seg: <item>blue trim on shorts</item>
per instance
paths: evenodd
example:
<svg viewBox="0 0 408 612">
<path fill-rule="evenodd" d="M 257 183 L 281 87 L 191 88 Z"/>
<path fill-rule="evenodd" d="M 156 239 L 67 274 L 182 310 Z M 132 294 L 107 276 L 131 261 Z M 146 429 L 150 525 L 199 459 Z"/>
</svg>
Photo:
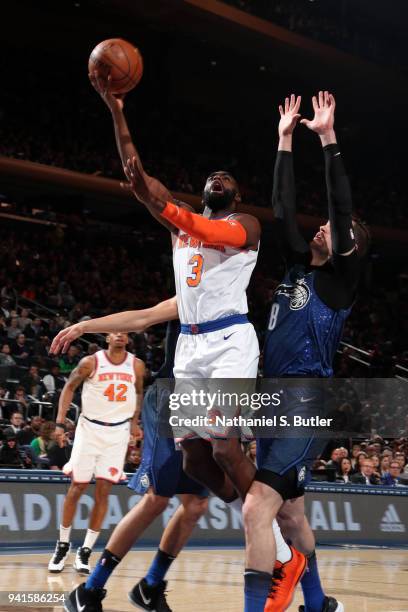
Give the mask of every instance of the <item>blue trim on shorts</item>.
<svg viewBox="0 0 408 612">
<path fill-rule="evenodd" d="M 215 331 L 229 327 L 233 325 L 240 324 L 244 324 L 249 322 L 248 319 L 247 314 L 236 314 L 216 320 L 195 324 L 181 324 L 180 329 L 180 333 L 188 335 L 193 335 L 205 333 Z"/>
<path fill-rule="evenodd" d="M 295 460 L 287 466 L 286 465 L 285 469 L 280 472 L 280 475 L 282 475 L 288 471 L 290 469 L 295 466 L 304 459 L 308 452 L 312 443 L 314 440 L 314 438 L 310 438 L 306 447 L 301 455 Z"/>
</svg>

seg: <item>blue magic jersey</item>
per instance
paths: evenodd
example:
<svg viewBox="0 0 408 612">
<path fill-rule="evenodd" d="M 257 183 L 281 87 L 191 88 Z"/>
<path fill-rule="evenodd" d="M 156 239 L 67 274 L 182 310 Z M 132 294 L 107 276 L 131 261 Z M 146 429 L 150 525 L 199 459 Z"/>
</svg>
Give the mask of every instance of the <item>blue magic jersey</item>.
<svg viewBox="0 0 408 612">
<path fill-rule="evenodd" d="M 342 334 L 344 323 L 352 308 L 335 310 L 325 305 L 318 296 L 314 287 L 316 271 L 306 272 L 304 265 L 295 265 L 288 272 L 283 281 L 276 289 L 269 320 L 264 349 L 264 377 L 291 376 L 328 377 L 333 375 L 333 362 Z"/>
</svg>

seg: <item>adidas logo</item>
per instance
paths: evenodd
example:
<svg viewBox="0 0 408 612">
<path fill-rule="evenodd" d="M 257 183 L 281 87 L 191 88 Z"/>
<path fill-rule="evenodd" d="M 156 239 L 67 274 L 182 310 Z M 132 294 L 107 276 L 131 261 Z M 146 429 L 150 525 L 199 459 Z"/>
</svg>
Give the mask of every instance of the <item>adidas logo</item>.
<svg viewBox="0 0 408 612">
<path fill-rule="evenodd" d="M 384 514 L 381 521 L 380 528 L 381 532 L 399 532 L 401 533 L 406 531 L 405 525 L 401 521 L 397 512 L 393 504 L 389 504 L 387 509 Z"/>
</svg>

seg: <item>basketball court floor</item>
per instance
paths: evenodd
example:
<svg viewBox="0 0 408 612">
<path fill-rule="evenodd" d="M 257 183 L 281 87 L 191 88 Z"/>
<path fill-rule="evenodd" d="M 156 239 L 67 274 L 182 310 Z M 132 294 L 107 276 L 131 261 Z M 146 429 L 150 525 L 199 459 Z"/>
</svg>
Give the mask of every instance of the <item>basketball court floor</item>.
<svg viewBox="0 0 408 612">
<path fill-rule="evenodd" d="M 382 549 L 332 548 L 318 550 L 318 556 L 321 576 L 327 592 L 344 602 L 346 612 L 408 612 L 408 550 Z M 169 572 L 168 601 L 174 612 L 241 612 L 243 607 L 242 587 L 244 566 L 242 549 L 188 549 L 181 553 Z M 72 569 L 73 552 L 64 572 L 58 575 L 49 574 L 47 568 L 50 554 L 4 554 L 0 555 L 0 591 L 69 591 L 83 579 Z M 131 551 L 120 565 L 108 584 L 108 595 L 104 602 L 104 611 L 109 612 L 129 612 L 136 609 L 127 601 L 127 593 L 143 575 L 154 554 L 153 550 Z M 3 592 L 1 596 L 0 612 L 16 612 L 29 609 L 25 607 L 7 606 Z M 302 600 L 300 587 L 289 612 L 296 612 Z M 29 610 L 56 611 L 62 607 L 33 608 Z M 93 554 L 93 565 L 99 556 L 98 552 Z"/>
</svg>

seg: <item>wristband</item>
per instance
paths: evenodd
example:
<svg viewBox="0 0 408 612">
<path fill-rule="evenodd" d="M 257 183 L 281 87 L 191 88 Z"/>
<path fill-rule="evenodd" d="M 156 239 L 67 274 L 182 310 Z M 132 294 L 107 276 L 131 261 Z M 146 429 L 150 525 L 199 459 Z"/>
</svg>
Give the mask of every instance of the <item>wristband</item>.
<svg viewBox="0 0 408 612">
<path fill-rule="evenodd" d="M 59 427 L 63 429 L 65 433 L 67 430 L 66 425 L 63 423 L 56 422 L 56 427 Z"/>
</svg>

